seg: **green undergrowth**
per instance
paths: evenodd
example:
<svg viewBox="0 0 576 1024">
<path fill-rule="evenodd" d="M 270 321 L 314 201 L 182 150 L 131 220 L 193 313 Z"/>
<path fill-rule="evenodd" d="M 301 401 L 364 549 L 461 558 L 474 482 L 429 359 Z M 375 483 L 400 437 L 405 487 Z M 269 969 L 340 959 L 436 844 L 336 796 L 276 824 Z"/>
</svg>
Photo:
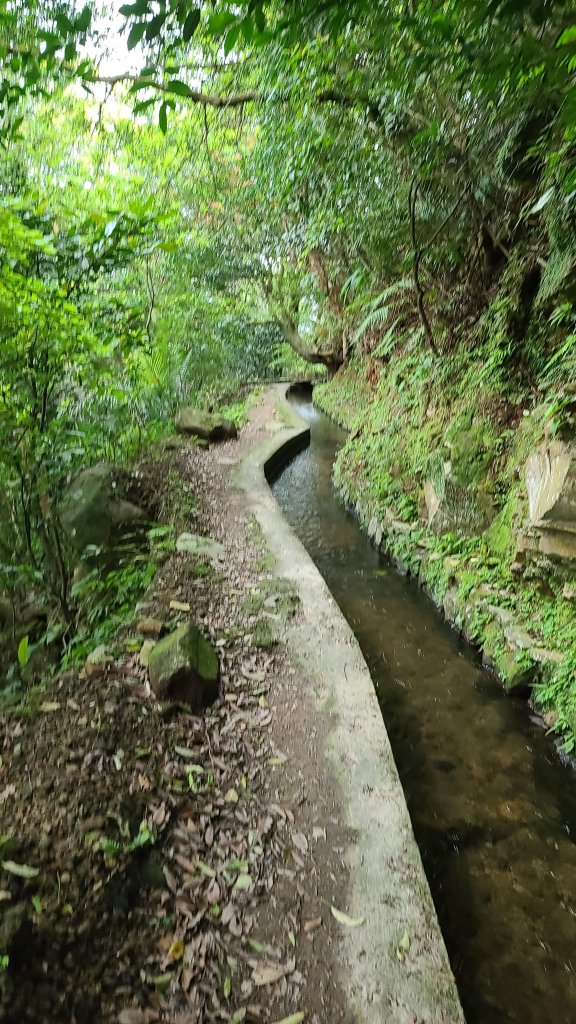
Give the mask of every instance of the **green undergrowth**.
<svg viewBox="0 0 576 1024">
<path fill-rule="evenodd" d="M 343 500 L 354 509 L 364 529 L 409 572 L 418 578 L 428 593 L 470 640 L 481 646 L 505 683 L 515 684 L 525 668 L 533 684 L 533 699 L 543 712 L 554 712 L 554 728 L 563 734 L 568 751 L 576 748 L 576 604 L 562 596 L 566 586 L 574 582 L 574 573 L 556 564 L 523 565 L 516 562 L 516 538 L 527 517 L 524 465 L 529 453 L 558 426 L 558 379 L 535 396 L 516 375 L 505 374 L 504 354 L 497 348 L 463 349 L 444 361 L 410 340 L 375 373 L 375 360 L 355 358 L 328 383 L 315 388 L 314 400 L 318 407 L 351 432 L 347 442 L 340 450 L 334 466 L 334 481 Z M 537 662 L 525 648 L 512 651 L 504 633 L 513 626 L 531 635 L 538 652 L 557 652 L 563 659 L 557 663 L 550 657 Z M 430 485 L 465 528 L 440 519 L 430 528 L 426 500 Z M 502 624 L 493 608 L 501 609 Z"/>
</svg>

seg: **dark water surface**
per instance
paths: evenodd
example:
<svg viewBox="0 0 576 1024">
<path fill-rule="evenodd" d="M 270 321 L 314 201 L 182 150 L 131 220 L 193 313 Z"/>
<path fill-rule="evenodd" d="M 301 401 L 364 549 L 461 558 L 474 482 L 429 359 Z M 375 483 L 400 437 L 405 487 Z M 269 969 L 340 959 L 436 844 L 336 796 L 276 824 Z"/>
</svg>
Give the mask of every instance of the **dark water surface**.
<svg viewBox="0 0 576 1024">
<path fill-rule="evenodd" d="M 530 719 L 526 705 L 505 695 L 498 682 L 479 666 L 471 649 L 461 643 L 413 581 L 406 580 L 380 557 L 335 496 L 331 481 L 332 460 L 345 435 L 304 398 L 294 400 L 299 412 L 312 424 L 312 445 L 292 461 L 272 487 L 285 516 L 315 562 L 355 632 L 372 673 L 468 1023 L 576 1024 L 576 778 L 559 762 L 551 741 Z"/>
</svg>

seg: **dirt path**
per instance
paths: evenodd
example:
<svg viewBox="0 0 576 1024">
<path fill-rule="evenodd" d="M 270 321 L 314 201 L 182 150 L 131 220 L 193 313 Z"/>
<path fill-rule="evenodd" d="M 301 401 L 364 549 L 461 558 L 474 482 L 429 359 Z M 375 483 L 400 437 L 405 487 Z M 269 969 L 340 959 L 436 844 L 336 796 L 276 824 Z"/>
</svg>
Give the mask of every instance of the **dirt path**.
<svg viewBox="0 0 576 1024">
<path fill-rule="evenodd" d="M 66 1024 L 232 1021 L 279 1021 L 291 1015 L 314 1024 L 336 1024 L 349 1020 L 336 978 L 343 926 L 332 917 L 331 906 L 346 911 L 347 876 L 342 854 L 351 838 L 339 823 L 339 795 L 323 757 L 325 724 L 320 710 L 308 717 L 305 682 L 274 635 L 281 635 L 287 617 L 301 614 L 292 594 L 276 580 L 256 525 L 247 514 L 233 481 L 238 461 L 254 444 L 282 425 L 274 420 L 274 398 L 270 393 L 254 411 L 239 440 L 203 450 L 190 446 L 171 463 L 194 490 L 200 505 L 200 529 L 224 544 L 227 553 L 216 572 L 200 575 L 189 555 L 173 554 L 158 574 L 145 606 L 134 614 L 156 616 L 170 629 L 189 618 L 204 628 L 219 648 L 222 670 L 222 697 L 201 718 L 156 704 L 137 653 L 124 653 L 86 678 L 72 672 L 57 682 L 33 716 L 13 715 L 1 719 L 0 832 L 9 838 L 2 847 L 0 951 L 8 959 L 0 976 L 0 1020 L 8 1024 L 26 1021 Z M 158 486 L 168 467 L 158 462 Z"/>
</svg>

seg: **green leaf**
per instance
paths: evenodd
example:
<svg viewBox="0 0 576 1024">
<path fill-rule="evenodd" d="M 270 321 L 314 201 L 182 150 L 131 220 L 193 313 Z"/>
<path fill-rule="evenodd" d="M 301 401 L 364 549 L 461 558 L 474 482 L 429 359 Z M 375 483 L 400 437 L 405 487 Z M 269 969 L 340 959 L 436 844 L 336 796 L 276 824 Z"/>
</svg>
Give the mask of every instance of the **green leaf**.
<svg viewBox="0 0 576 1024">
<path fill-rule="evenodd" d="M 128 35 L 127 45 L 129 50 L 133 49 L 142 39 L 145 33 L 147 27 L 145 22 L 138 22 L 133 24 Z"/>
<path fill-rule="evenodd" d="M 10 860 L 2 861 L 2 868 L 12 874 L 25 879 L 31 879 L 39 875 L 39 869 L 25 864 L 19 864 Z"/>
<path fill-rule="evenodd" d="M 149 5 L 149 0 L 136 0 L 136 2 L 124 5 L 120 8 L 119 12 L 123 17 L 136 16 L 142 16 L 148 13 Z"/>
<path fill-rule="evenodd" d="M 106 222 L 104 233 L 107 238 L 111 236 L 115 229 L 118 223 L 117 219 Z"/>
<path fill-rule="evenodd" d="M 29 659 L 29 638 L 26 634 L 21 640 L 18 646 L 17 655 L 18 661 L 21 667 L 25 667 Z"/>
<path fill-rule="evenodd" d="M 246 16 L 240 24 L 244 38 L 247 43 L 250 43 L 252 40 L 254 32 L 254 25 L 250 16 Z"/>
<path fill-rule="evenodd" d="M 181 96 L 188 97 L 192 95 L 192 91 L 189 86 L 185 83 L 181 81 L 175 79 L 168 82 L 167 88 L 169 91 Z"/>
<path fill-rule="evenodd" d="M 301 1024 L 301 1022 L 305 1020 L 306 1012 L 298 1012 L 280 1020 L 275 1021 L 274 1024 Z"/>
<path fill-rule="evenodd" d="M 231 25 L 237 21 L 236 15 L 228 11 L 223 11 L 210 16 L 208 20 L 208 32 L 212 35 L 220 35 Z"/>
<path fill-rule="evenodd" d="M 331 905 L 331 912 L 334 918 L 342 925 L 347 927 L 354 928 L 361 926 L 365 922 L 365 917 L 352 918 L 343 912 Z"/>
<path fill-rule="evenodd" d="M 199 9 L 193 9 L 188 14 L 184 23 L 182 35 L 184 42 L 189 42 L 199 24 L 201 15 Z"/>
<path fill-rule="evenodd" d="M 55 17 L 57 27 L 62 36 L 65 37 L 74 32 L 74 23 L 63 13 L 57 13 Z"/>
<path fill-rule="evenodd" d="M 147 23 L 145 35 L 147 41 L 150 41 L 158 36 L 167 18 L 167 13 L 162 13 L 157 15 Z"/>
<path fill-rule="evenodd" d="M 557 46 L 561 46 L 576 42 L 576 25 L 569 27 L 563 31 L 557 42 Z"/>
<path fill-rule="evenodd" d="M 248 874 L 240 874 L 236 880 L 234 888 L 241 891 L 246 891 L 251 887 L 252 883 L 252 877 Z"/>
<path fill-rule="evenodd" d="M 259 33 L 264 32 L 266 23 L 262 3 L 257 3 L 254 10 L 254 14 L 256 26 Z"/>
<path fill-rule="evenodd" d="M 75 20 L 74 25 L 76 32 L 82 33 L 87 32 L 90 26 L 92 17 L 92 11 L 89 5 L 85 5 L 80 14 Z"/>
<path fill-rule="evenodd" d="M 167 107 L 166 103 L 162 103 L 159 109 L 159 114 L 158 119 L 159 127 L 163 134 L 166 134 L 167 130 Z"/>
<path fill-rule="evenodd" d="M 237 40 L 240 30 L 240 25 L 236 24 L 229 30 L 225 38 L 224 47 L 224 52 L 226 56 L 232 51 Z"/>
<path fill-rule="evenodd" d="M 533 207 L 528 211 L 528 215 L 530 215 L 540 211 L 549 201 L 552 197 L 554 193 L 554 188 L 550 188 L 546 190 Z"/>
</svg>

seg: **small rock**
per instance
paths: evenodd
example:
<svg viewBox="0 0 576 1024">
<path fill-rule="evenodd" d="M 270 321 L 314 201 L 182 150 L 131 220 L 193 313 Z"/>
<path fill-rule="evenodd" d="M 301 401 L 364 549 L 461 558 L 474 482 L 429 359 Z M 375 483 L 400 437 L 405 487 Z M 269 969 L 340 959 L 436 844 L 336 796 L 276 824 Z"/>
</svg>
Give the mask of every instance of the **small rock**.
<svg viewBox="0 0 576 1024">
<path fill-rule="evenodd" d="M 547 728 L 553 728 L 556 723 L 558 719 L 558 713 L 555 711 L 549 711 L 542 716 L 544 724 Z"/>
<path fill-rule="evenodd" d="M 195 625 L 190 623 L 184 625 L 157 643 L 149 655 L 149 674 L 151 687 L 159 700 L 173 699 L 185 702 L 195 710 L 200 710 L 215 700 L 218 695 L 219 673 L 219 665 L 217 653 L 210 643 Z"/>
<path fill-rule="evenodd" d="M 139 620 L 136 627 L 138 632 L 144 636 L 158 638 L 162 634 L 165 625 L 162 620 L 149 616 Z"/>
<path fill-rule="evenodd" d="M 563 588 L 562 592 L 562 596 L 565 600 L 572 601 L 576 601 L 576 587 L 570 585 L 566 583 Z"/>
</svg>

